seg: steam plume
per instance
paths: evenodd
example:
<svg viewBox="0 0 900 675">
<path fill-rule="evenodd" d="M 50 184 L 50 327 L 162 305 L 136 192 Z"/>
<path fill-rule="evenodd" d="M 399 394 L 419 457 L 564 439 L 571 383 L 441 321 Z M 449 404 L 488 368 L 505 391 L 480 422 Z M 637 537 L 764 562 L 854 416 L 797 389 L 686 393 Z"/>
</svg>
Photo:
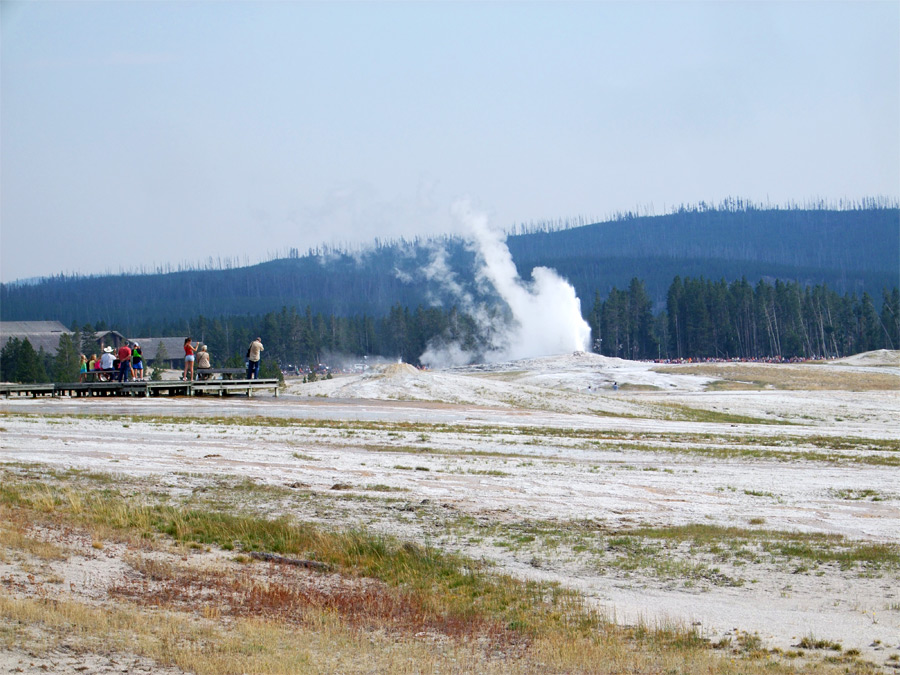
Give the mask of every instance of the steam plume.
<svg viewBox="0 0 900 675">
<path fill-rule="evenodd" d="M 462 309 L 475 319 L 488 342 L 481 356 L 486 363 L 556 354 L 589 349 L 590 328 L 581 315 L 580 301 L 571 285 L 553 270 L 545 267 L 533 268 L 531 282 L 525 282 L 519 276 L 501 231 L 490 227 L 486 216 L 473 212 L 467 203 L 454 204 L 454 213 L 461 221 L 470 238 L 470 245 L 476 254 L 476 280 L 480 285 L 493 289 L 506 305 L 507 312 L 499 316 L 483 305 L 478 305 L 456 280 L 445 264 L 441 254 L 434 255 L 428 274 L 432 280 L 440 279 L 446 289 L 453 289 Z M 459 365 L 470 362 L 479 355 L 468 352 L 457 344 L 430 345 L 420 360 L 427 365 Z"/>
</svg>

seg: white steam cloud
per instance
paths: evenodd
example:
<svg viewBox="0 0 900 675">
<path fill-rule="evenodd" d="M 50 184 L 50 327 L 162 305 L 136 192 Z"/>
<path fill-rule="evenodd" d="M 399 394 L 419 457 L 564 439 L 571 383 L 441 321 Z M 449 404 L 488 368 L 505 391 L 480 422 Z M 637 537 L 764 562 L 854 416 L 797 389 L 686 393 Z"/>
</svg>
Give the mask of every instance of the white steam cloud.
<svg viewBox="0 0 900 675">
<path fill-rule="evenodd" d="M 453 209 L 471 238 L 470 243 L 477 259 L 476 282 L 493 289 L 506 305 L 509 313 L 500 317 L 483 305 L 478 305 L 456 280 L 445 262 L 443 251 L 436 251 L 426 272 L 429 279 L 440 282 L 445 290 L 451 291 L 459 303 L 461 310 L 472 316 L 489 342 L 477 355 L 456 344 L 432 344 L 419 359 L 427 366 L 463 365 L 479 357 L 487 363 L 588 350 L 591 330 L 581 314 L 581 303 L 572 286 L 552 269 L 541 267 L 533 268 L 531 282 L 523 281 L 519 276 L 502 232 L 489 226 L 486 216 L 473 212 L 466 202 L 455 204 Z"/>
</svg>

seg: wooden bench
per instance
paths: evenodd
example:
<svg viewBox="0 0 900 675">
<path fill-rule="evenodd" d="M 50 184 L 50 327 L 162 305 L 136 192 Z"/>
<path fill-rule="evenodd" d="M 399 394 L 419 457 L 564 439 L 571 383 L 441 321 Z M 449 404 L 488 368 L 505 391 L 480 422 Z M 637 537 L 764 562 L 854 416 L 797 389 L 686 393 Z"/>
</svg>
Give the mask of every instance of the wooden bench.
<svg viewBox="0 0 900 675">
<path fill-rule="evenodd" d="M 119 371 L 116 369 L 93 369 L 86 372 L 85 382 L 112 381 L 117 380 Z"/>
<path fill-rule="evenodd" d="M 242 379 L 246 374 L 245 368 L 206 368 L 202 369 L 194 367 L 194 380 L 224 379 Z"/>
</svg>

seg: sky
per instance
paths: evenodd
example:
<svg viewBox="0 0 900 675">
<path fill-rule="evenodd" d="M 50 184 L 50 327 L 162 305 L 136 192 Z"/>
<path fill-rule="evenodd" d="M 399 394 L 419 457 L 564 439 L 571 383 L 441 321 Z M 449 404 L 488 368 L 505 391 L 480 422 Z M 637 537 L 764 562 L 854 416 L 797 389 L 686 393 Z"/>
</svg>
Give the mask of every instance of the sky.
<svg viewBox="0 0 900 675">
<path fill-rule="evenodd" d="M 496 227 L 580 217 L 598 221 L 623 210 L 662 214 L 679 205 L 737 197 L 769 204 L 900 195 L 900 1 L 682 2 L 310 2 L 0 1 L 0 282 L 50 275 L 151 270 L 164 265 L 253 264 L 298 248 L 301 254 L 318 245 L 346 247 L 460 232 L 453 205 L 465 199 Z"/>
</svg>

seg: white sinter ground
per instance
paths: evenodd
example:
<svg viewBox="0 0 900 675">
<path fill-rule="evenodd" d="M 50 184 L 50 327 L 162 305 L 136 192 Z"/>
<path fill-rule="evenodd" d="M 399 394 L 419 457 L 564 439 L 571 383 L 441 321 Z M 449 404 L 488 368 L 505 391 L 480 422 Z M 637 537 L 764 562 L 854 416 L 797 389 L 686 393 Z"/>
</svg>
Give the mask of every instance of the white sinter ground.
<svg viewBox="0 0 900 675">
<path fill-rule="evenodd" d="M 552 581 L 578 589 L 616 620 L 693 624 L 713 640 L 743 631 L 758 633 L 768 646 L 787 648 L 808 636 L 839 642 L 879 664 L 900 650 L 900 575 L 896 566 L 875 567 L 774 556 L 751 543 L 726 551 L 644 538 L 652 551 L 638 567 L 620 564 L 624 537 L 637 527 L 666 527 L 701 524 L 757 530 L 843 535 L 846 544 L 900 544 L 900 352 L 878 352 L 824 364 L 718 364 L 661 366 L 576 352 L 568 355 L 443 370 L 419 371 L 404 363 L 306 384 L 293 379 L 278 398 L 230 399 L 11 399 L 0 402 L 4 416 L 0 463 L 37 463 L 152 478 L 157 487 L 180 495 L 216 482 L 246 479 L 291 488 L 308 497 L 255 505 L 268 515 L 285 512 L 340 528 L 357 525 L 487 560 L 513 575 Z M 244 418 L 244 424 L 196 424 L 190 418 Z M 286 426 L 256 422 L 255 417 L 307 421 Z M 108 414 L 134 415 L 126 423 Z M 405 421 L 426 426 L 401 429 Z M 141 421 L 162 414 L 164 421 Z"/>
</svg>

